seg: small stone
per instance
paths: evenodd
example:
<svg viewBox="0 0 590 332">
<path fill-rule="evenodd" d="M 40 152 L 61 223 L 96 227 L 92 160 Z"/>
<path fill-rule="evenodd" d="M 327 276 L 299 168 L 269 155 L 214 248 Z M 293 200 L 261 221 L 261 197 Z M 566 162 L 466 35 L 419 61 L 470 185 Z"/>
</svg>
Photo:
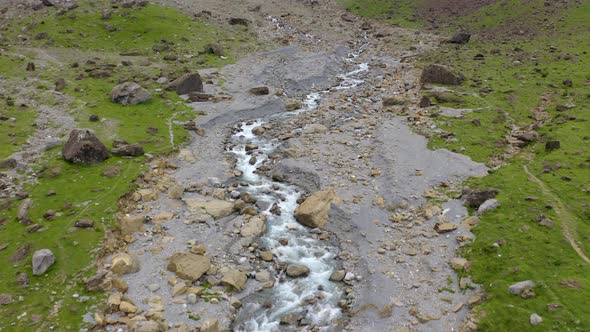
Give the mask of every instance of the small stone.
<svg viewBox="0 0 590 332">
<path fill-rule="evenodd" d="M 289 264 L 287 267 L 286 272 L 288 276 L 294 278 L 305 277 L 309 274 L 310 270 L 306 266 L 298 264 Z"/>
<path fill-rule="evenodd" d="M 541 324 L 543 321 L 542 317 L 535 313 L 532 313 L 530 317 L 530 324 L 534 326 L 537 325 Z"/>
<path fill-rule="evenodd" d="M 261 259 L 265 261 L 269 262 L 273 260 L 273 255 L 271 251 L 260 251 L 259 254 Z"/>
<path fill-rule="evenodd" d="M 121 301 L 120 305 L 119 306 L 119 310 L 126 313 L 133 313 L 137 312 L 138 308 L 129 302 L 125 301 Z"/>
<path fill-rule="evenodd" d="M 341 281 L 345 278 L 346 272 L 345 270 L 337 270 L 339 271 L 334 271 L 330 276 L 329 280 L 332 281 Z"/>
<path fill-rule="evenodd" d="M 441 223 L 435 225 L 435 231 L 439 233 L 445 233 L 453 231 L 457 229 L 457 225 L 450 223 Z"/>
</svg>

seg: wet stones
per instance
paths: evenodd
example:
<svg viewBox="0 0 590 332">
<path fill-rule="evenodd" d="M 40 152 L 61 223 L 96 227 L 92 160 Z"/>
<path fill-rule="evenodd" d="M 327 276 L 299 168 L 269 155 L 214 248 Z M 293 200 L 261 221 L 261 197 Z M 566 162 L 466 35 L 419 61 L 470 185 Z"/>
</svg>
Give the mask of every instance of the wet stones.
<svg viewBox="0 0 590 332">
<path fill-rule="evenodd" d="M 32 259 L 32 266 L 34 275 L 42 275 L 54 264 L 56 260 L 55 256 L 51 250 L 47 249 L 42 249 L 35 252 Z"/>
<path fill-rule="evenodd" d="M 134 105 L 150 100 L 152 97 L 150 93 L 138 84 L 133 82 L 125 82 L 125 83 L 115 86 L 111 92 L 110 97 L 113 102 L 118 103 L 124 105 Z"/>
<path fill-rule="evenodd" d="M 290 264 L 287 266 L 286 273 L 287 275 L 292 278 L 299 278 L 308 276 L 310 272 L 309 268 L 303 265 L 297 264 Z"/>
<path fill-rule="evenodd" d="M 438 64 L 431 64 L 424 68 L 421 77 L 421 82 L 424 83 L 440 84 L 451 85 L 459 85 L 466 79 L 463 75 L 450 67 Z"/>
<path fill-rule="evenodd" d="M 330 275 L 329 280 L 332 281 L 338 282 L 339 281 L 343 281 L 346 274 L 346 271 L 344 270 L 337 270 L 339 271 L 335 271 Z"/>
<path fill-rule="evenodd" d="M 102 162 L 109 157 L 109 152 L 105 145 L 97 138 L 92 130 L 88 129 L 73 129 L 71 132 L 68 140 L 62 150 L 62 154 L 65 160 L 74 163 L 81 163 L 85 164 L 98 163 Z"/>
</svg>

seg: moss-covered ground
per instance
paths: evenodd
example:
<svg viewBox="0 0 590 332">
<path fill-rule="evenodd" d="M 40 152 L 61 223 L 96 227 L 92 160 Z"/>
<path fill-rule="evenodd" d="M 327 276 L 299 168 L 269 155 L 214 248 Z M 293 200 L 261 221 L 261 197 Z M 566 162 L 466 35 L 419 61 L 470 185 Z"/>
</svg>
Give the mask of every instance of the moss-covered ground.
<svg viewBox="0 0 590 332">
<path fill-rule="evenodd" d="M 474 263 L 466 274 L 483 286 L 488 299 L 474 310 L 480 314 L 480 331 L 542 330 L 547 331 L 584 331 L 590 328 L 590 287 L 589 266 L 566 237 L 567 233 L 586 256 L 590 255 L 590 75 L 589 66 L 590 60 L 590 1 L 583 1 L 561 6 L 555 1 L 497 1 L 464 17 L 455 17 L 448 28 L 437 30 L 441 35 L 449 37 L 458 30 L 469 30 L 474 36 L 467 45 L 444 44 L 419 59 L 419 65 L 436 62 L 453 66 L 467 77 L 466 83 L 458 87 L 451 87 L 463 102 L 443 102 L 438 104 L 460 108 L 484 108 L 460 118 L 436 117 L 437 125 L 446 132 L 454 132 L 453 138 L 431 137 L 430 148 L 445 148 L 471 156 L 476 161 L 489 163 L 506 153 L 506 136 L 510 135 L 513 125 L 524 127 L 533 124 L 534 110 L 543 110 L 547 118 L 536 130 L 542 139 L 524 147 L 521 152 L 506 160 L 506 164 L 485 177 L 468 181 L 471 188 L 499 188 L 500 208 L 485 214 L 474 231 L 477 237 L 462 253 Z M 508 286 L 515 282 L 529 279 L 537 282 L 532 299 L 526 299 L 507 293 Z M 385 17 L 373 5 L 377 2 L 351 1 L 346 5 L 355 12 L 373 17 Z M 546 152 L 544 143 L 549 140 L 560 140 L 561 149 Z M 546 227 L 533 220 L 542 214 L 554 221 L 553 227 Z M 543 317 L 543 322 L 533 328 L 528 318 L 534 312 Z M 505 242 L 500 246 L 494 245 L 500 238 Z M 477 99 L 460 97 L 478 95 Z M 572 108 L 557 107 L 569 104 Z M 379 6 L 383 12 L 389 7 Z M 413 22 L 406 27 L 416 27 Z"/>
<path fill-rule="evenodd" d="M 43 105 L 43 91 L 53 90 L 53 82 L 62 77 L 67 83 L 63 92 L 72 101 L 65 105 L 52 101 L 52 107 L 61 108 L 77 121 L 76 127 L 91 128 L 108 147 L 116 139 L 142 143 L 147 154 L 156 155 L 172 152 L 191 135 L 177 123 L 192 119 L 196 115 L 175 93 L 162 91 L 163 86 L 155 82 L 160 76 L 175 77 L 186 70 L 221 66 L 235 60 L 236 56 L 257 46 L 250 31 L 244 27 L 225 27 L 207 19 L 194 19 L 176 9 L 155 6 L 112 9 L 109 1 L 80 1 L 80 8 L 63 15 L 56 15 L 56 10 L 50 7 L 34 13 L 27 20 L 10 22 L 4 36 L 0 60 L 0 75 L 3 81 L 0 105 L 0 115 L 8 120 L 0 120 L 0 161 L 23 148 L 23 144 L 34 133 L 37 110 L 33 105 Z M 78 331 L 83 325 L 83 317 L 104 294 L 87 293 L 82 280 L 95 272 L 93 264 L 106 230 L 113 226 L 118 199 L 132 188 L 134 179 L 145 170 L 146 157 L 128 158 L 111 157 L 104 163 L 93 165 L 73 165 L 63 161 L 60 146 L 46 151 L 32 168 L 34 181 L 29 181 L 23 185 L 34 202 L 30 212 L 31 219 L 42 226 L 41 230 L 31 233 L 15 220 L 19 202 L 14 198 L 1 200 L 0 219 L 0 245 L 8 245 L 0 253 L 0 294 L 11 294 L 15 303 L 0 306 L 0 331 L 48 330 L 51 326 L 57 331 Z M 135 106 L 124 106 L 110 102 L 108 94 L 116 84 L 126 80 L 135 80 L 152 93 L 152 100 Z M 31 253 L 42 248 L 50 248 L 57 257 L 56 263 L 43 276 L 32 276 Z M 33 247 L 21 262 L 8 262 L 17 247 L 29 242 Z M 224 57 L 206 53 L 206 44 L 219 43 L 225 47 Z M 95 223 L 94 229 L 76 229 L 72 226 L 79 219 L 92 219 Z M 25 107 L 9 102 L 17 96 L 29 96 L 34 102 Z M 22 271 L 30 277 L 29 288 L 17 286 L 15 281 Z M 119 175 L 112 177 L 102 175 L 106 167 L 119 169 Z M 56 217 L 50 221 L 42 217 L 47 210 L 56 210 Z M 92 73 L 106 68 L 110 75 L 92 77 Z M 105 9 L 111 10 L 111 18 L 106 20 L 101 17 Z M 28 61 L 36 64 L 36 71 L 26 71 Z M 101 120 L 96 122 L 89 121 L 89 115 L 98 115 Z M 169 123 L 174 134 L 171 142 Z M 55 191 L 56 195 L 48 196 L 49 191 Z M 126 66 L 120 65 L 124 61 L 130 61 Z"/>
</svg>

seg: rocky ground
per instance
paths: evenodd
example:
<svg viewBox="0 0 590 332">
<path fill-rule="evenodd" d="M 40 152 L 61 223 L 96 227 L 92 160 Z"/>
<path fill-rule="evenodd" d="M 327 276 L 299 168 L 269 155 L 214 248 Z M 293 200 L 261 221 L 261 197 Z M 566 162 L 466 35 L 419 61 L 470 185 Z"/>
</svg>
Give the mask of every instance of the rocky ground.
<svg viewBox="0 0 590 332">
<path fill-rule="evenodd" d="M 96 250 L 96 273 L 88 278 L 86 269 L 74 278 L 64 273 L 62 284 L 69 289 L 83 281 L 86 291 L 105 295 L 84 314 L 66 306 L 73 315 L 84 316 L 85 331 L 243 331 L 251 303 L 269 309 L 281 286 L 293 280 L 311 281 L 310 268 L 303 262 L 286 262 L 267 235 L 274 217 L 281 214 L 284 187 L 293 188 L 298 196 L 294 217 L 300 224 L 287 225 L 290 237 L 277 240 L 283 248 L 301 237 L 316 242 L 333 256 L 329 291 L 321 286 L 297 305 L 307 309 L 274 317 L 280 331 L 476 331 L 479 318 L 472 309 L 490 296 L 466 274 L 473 262 L 461 257 L 463 247 L 474 242 L 472 231 L 484 213 L 499 208 L 498 189 L 473 190 L 463 187 L 466 180 L 492 174 L 541 139 L 536 130 L 550 123 L 549 96 L 544 96 L 526 124 L 518 123 L 507 110 L 494 109 L 495 123 L 508 131 L 497 153 L 481 164 L 462 154 L 470 145 L 453 150 L 428 148 L 434 139 L 457 142 L 460 136 L 439 119 L 463 119 L 469 114 L 492 110 L 490 104 L 467 107 L 462 99 L 481 101 L 492 89 L 481 88 L 478 95 L 454 90 L 469 79 L 444 65 L 416 62 L 444 47 L 468 44 L 469 34 L 457 34 L 450 42 L 427 32 L 457 16 L 467 16 L 494 2 L 489 0 L 431 2 L 415 14 L 430 25 L 424 30 L 401 28 L 351 14 L 335 1 L 183 0 L 151 1 L 109 1 L 116 18 L 132 16 L 155 4 L 178 8 L 189 17 L 236 29 L 233 35 L 195 52 L 188 37 L 179 38 L 186 50 L 163 39 L 148 47 L 150 54 L 120 52 L 74 64 L 72 55 L 27 44 L 28 27 L 20 28 L 21 49 L 1 52 L 12 61 L 34 56 L 37 73 L 56 68 L 78 68 L 80 77 L 50 81 L 41 75 L 27 79 L 24 87 L 15 86 L 13 78 L 0 80 L 0 91 L 8 106 L 25 105 L 36 111 L 32 133 L 21 148 L 2 163 L 1 198 L 16 198 L 15 218 L 30 234 L 56 228 L 47 223 L 67 213 L 76 217 L 67 234 L 74 234 L 74 249 L 86 238 L 75 235 L 81 230 L 106 231 L 102 247 Z M 40 199 L 22 190 L 53 171 L 52 167 L 34 168 L 50 151 L 63 144 L 58 160 L 65 160 L 72 174 L 88 169 L 78 164 L 104 164 L 111 154 L 120 158 L 101 169 L 97 192 L 132 181 L 118 174 L 126 168 L 142 172 L 119 202 L 113 228 L 102 227 L 103 221 L 81 217 L 93 200 L 48 210 L 36 219 L 29 211 Z M 279 198 L 274 204 L 254 196 L 235 155 L 236 135 L 243 124 L 251 125 L 261 120 L 251 133 L 274 146 L 268 151 L 251 143 L 244 146 L 251 165 L 257 165 L 256 173 L 273 183 L 264 195 Z M 63 264 L 63 247 L 42 248 L 28 242 L 14 249 L 0 240 L 0 251 L 9 248 L 14 269 L 31 253 L 33 290 L 41 289 L 38 277 L 56 272 L 52 266 Z M 58 15 L 76 19 L 77 1 L 14 1 L 2 12 L 8 23 L 56 6 Z M 80 86 L 63 93 L 86 75 L 111 75 L 128 67 L 130 72 L 114 77 L 98 90 L 109 104 L 79 103 Z M 110 114 L 102 115 L 99 108 L 114 105 L 151 107 L 159 127 L 136 120 L 132 127 Z M 340 315 L 323 326 L 315 326 L 308 308 L 323 301 L 330 290 Z M 527 176 L 551 198 L 561 219 L 576 219 L 540 179 L 523 166 Z M 507 293 L 526 299 L 535 297 L 533 280 L 525 280 L 511 285 Z M 196 70 L 190 66 L 224 62 L 234 55 L 232 47 L 243 50 L 233 64 Z M 582 259 L 589 260 L 567 224 L 565 238 Z M 110 130 L 121 125 L 124 130 L 142 131 L 129 143 Z M 101 12 L 102 29 L 118 32 L 111 20 L 112 11 Z M 11 277 L 19 287 L 29 287 L 29 275 L 19 270 Z M 51 291 L 52 315 L 64 307 L 56 291 Z M 0 305 L 11 305 L 24 299 L 0 293 Z M 541 324 L 544 320 L 536 313 L 526 315 L 526 326 Z M 488 242 L 488 252 L 506 245 L 504 237 Z M 253 51 L 236 43 L 247 43 L 252 36 L 262 46 Z M 43 192 L 44 197 L 59 196 L 68 184 Z M 542 213 L 535 222 L 550 229 L 554 222 Z M 101 131 L 72 128 L 100 121 Z M 35 315 L 39 330 L 55 328 Z M 178 136 L 177 126 L 191 133 L 184 142 Z M 559 140 L 548 140 L 547 150 L 560 149 Z M 80 115 L 89 108 L 93 112 L 86 122 Z M 474 118 L 467 125 L 480 128 L 482 122 Z M 16 321 L 27 315 L 10 309 Z M 0 22 L 1 31 L 13 31 L 9 24 Z M 92 51 L 78 51 L 76 57 L 87 57 Z M 76 292 L 71 298 L 92 301 Z M 32 38 L 44 41 L 48 36 L 41 33 Z M 112 140 L 112 150 L 100 140 Z M 44 84 L 53 88 L 37 94 Z"/>
</svg>

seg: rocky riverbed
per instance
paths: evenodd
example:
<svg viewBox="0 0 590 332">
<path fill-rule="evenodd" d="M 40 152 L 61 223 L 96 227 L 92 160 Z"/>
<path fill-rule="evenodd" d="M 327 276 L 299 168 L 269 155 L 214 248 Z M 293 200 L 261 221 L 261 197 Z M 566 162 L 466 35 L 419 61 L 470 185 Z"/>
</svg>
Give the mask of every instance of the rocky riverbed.
<svg viewBox="0 0 590 332">
<path fill-rule="evenodd" d="M 346 14 L 333 18 L 333 24 L 346 26 L 346 33 L 331 41 L 322 35 L 321 25 L 297 26 L 298 21 L 261 15 L 262 30 L 290 40 L 291 45 L 246 57 L 235 64 L 220 69 L 200 71 L 203 78 L 224 81 L 220 88 L 205 88 L 207 95 L 222 97 L 213 102 L 196 102 L 191 106 L 205 113 L 194 120 L 197 131 L 190 144 L 169 159 L 155 161 L 140 183 L 140 188 L 128 198 L 121 221 L 127 255 L 107 257 L 105 269 L 121 265 L 132 268 L 113 280 L 119 285 L 108 301 L 115 310 L 94 317 L 110 331 L 124 324 L 139 332 L 163 318 L 168 328 L 182 329 L 200 327 L 202 331 L 233 330 L 337 330 L 360 331 L 410 330 L 423 331 L 460 329 L 471 307 L 483 298 L 469 279 L 458 279 L 452 269 L 464 269 L 469 262 L 454 256 L 458 247 L 472 237 L 466 209 L 449 193 L 468 177 L 486 175 L 487 168 L 464 156 L 444 150 L 429 151 L 425 138 L 413 132 L 414 127 L 434 128 L 420 119 L 418 106 L 419 74 L 405 58 L 430 44 L 433 38 L 385 27 L 374 27 Z M 412 51 L 392 50 L 376 35 L 384 32 L 411 37 Z M 322 254 L 306 251 L 290 256 L 304 237 L 320 246 Z M 306 223 L 302 217 L 292 218 L 305 205 L 313 219 L 326 219 Z M 307 296 L 292 286 L 317 287 Z M 311 259 L 320 257 L 326 266 L 317 271 Z M 315 321 L 325 307 L 330 302 L 333 312 Z M 308 14 L 316 7 L 298 4 L 296 8 Z M 286 220 L 277 234 L 276 219 Z"/>
</svg>

